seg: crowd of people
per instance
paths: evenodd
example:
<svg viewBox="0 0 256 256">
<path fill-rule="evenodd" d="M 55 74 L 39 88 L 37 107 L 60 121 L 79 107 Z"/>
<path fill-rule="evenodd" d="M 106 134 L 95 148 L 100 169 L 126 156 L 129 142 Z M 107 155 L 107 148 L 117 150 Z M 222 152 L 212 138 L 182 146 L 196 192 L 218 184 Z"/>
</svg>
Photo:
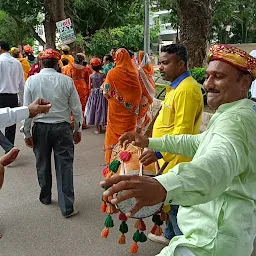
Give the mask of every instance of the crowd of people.
<svg viewBox="0 0 256 256">
<path fill-rule="evenodd" d="M 52 49 L 44 49 L 35 59 L 31 46 L 24 46 L 23 52 L 18 48 L 14 47 L 10 48 L 8 42 L 0 42 L 1 50 L 0 60 L 2 81 L 0 85 L 1 89 L 0 100 L 1 107 L 7 107 L 14 108 L 20 105 L 28 106 L 40 98 L 52 103 L 51 109 L 47 115 L 40 114 L 32 119 L 28 118 L 24 120 L 20 131 L 24 133 L 25 143 L 28 147 L 33 148 L 36 160 L 36 166 L 39 184 L 41 189 L 39 199 L 44 204 L 50 204 L 52 183 L 51 156 L 53 150 L 54 154 L 55 166 L 57 176 L 58 196 L 59 205 L 63 216 L 68 217 L 75 215 L 77 211 L 74 207 L 73 168 L 74 152 L 74 145 L 81 142 L 81 130 L 87 128 L 88 125 L 95 126 L 95 135 L 106 129 L 105 149 L 106 153 L 106 164 L 110 162 L 111 152 L 121 135 L 127 131 L 144 130 L 150 121 L 149 109 L 154 95 L 153 65 L 151 65 L 147 55 L 142 53 L 137 63 L 127 49 L 114 49 L 102 59 L 95 57 L 88 60 L 83 53 L 78 53 L 73 57 L 68 46 L 62 46 L 62 55 L 59 51 Z M 6 153 L 4 165 L 9 164 L 18 156 L 19 150 L 14 145 L 16 126 L 6 127 L 5 137 L 2 133 L 0 142 Z M 137 119 L 140 124 L 137 128 Z"/>
<path fill-rule="evenodd" d="M 154 69 L 147 54 L 141 51 L 136 59 L 126 48 L 113 49 L 101 59 L 95 56 L 89 61 L 83 53 L 78 53 L 73 57 L 68 46 L 62 46 L 62 56 L 57 50 L 47 49 L 40 52 L 37 62 L 27 46 L 27 55 L 22 57 L 19 50 L 12 48 L 5 42 L 0 42 L 0 69 L 2 80 L 0 84 L 0 108 L 14 108 L 24 104 L 22 116 L 25 120 L 23 129 L 26 146 L 33 148 L 36 160 L 36 166 L 39 183 L 41 189 L 39 197 L 41 204 L 51 204 L 52 177 L 51 156 L 53 150 L 57 177 L 58 201 L 63 217 L 75 216 L 79 212 L 74 207 L 73 168 L 74 152 L 74 144 L 80 143 L 82 139 L 81 130 L 89 125 L 95 126 L 97 135 L 106 129 L 104 147 L 106 164 L 110 164 L 112 152 L 117 143 L 124 147 L 130 143 L 142 148 L 149 148 L 140 157 L 140 162 L 145 166 L 157 161 L 164 174 L 154 178 L 135 176 L 117 176 L 104 180 L 100 185 L 106 189 L 103 195 L 110 198 L 113 205 L 134 196 L 137 202 L 134 208 L 126 214 L 129 218 L 144 206 L 148 206 L 163 202 L 165 210 L 169 215 L 165 230 L 161 236 L 149 233 L 148 238 L 152 241 L 169 245 L 160 252 L 159 256 L 186 256 L 204 255 L 251 256 L 256 231 L 255 222 L 255 185 L 256 121 L 256 114 L 253 109 L 253 101 L 248 98 L 248 92 L 256 75 L 256 59 L 240 49 L 226 45 L 215 45 L 211 47 L 208 57 L 208 64 L 204 86 L 208 94 L 207 104 L 216 111 L 205 132 L 199 134 L 203 110 L 203 99 L 200 86 L 188 71 L 188 57 L 186 48 L 178 43 L 164 46 L 159 60 L 160 70 L 163 79 L 170 82 L 165 98 L 154 122 L 152 138 L 144 136 L 148 126 L 152 120 L 150 109 L 155 94 Z M 6 136 L 0 133 L 0 143 L 3 148 L 5 139 L 9 140 L 10 149 L 5 149 L 7 154 L 0 160 L 1 174 L 4 166 L 11 162 L 17 154 L 9 155 L 14 146 L 15 126 L 7 127 Z M 20 121 L 17 112 L 10 124 Z M 38 109 L 31 114 L 29 108 L 34 105 Z M 117 193 L 124 190 L 127 192 L 113 196 Z"/>
</svg>

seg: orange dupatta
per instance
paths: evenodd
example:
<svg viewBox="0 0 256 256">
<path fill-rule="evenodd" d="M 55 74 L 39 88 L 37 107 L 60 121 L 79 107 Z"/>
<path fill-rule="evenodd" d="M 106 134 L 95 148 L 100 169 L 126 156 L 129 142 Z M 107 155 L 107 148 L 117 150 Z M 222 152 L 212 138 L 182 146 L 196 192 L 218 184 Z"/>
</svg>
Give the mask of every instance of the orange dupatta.
<svg viewBox="0 0 256 256">
<path fill-rule="evenodd" d="M 139 106 L 142 94 L 141 86 L 139 80 L 138 74 L 133 65 L 128 52 L 124 49 L 119 49 L 116 53 L 116 66 L 108 72 L 106 79 L 103 85 L 104 93 L 108 95 L 108 110 L 107 125 L 105 141 L 104 147 L 105 151 L 105 160 L 108 165 L 111 158 L 112 150 L 117 143 L 120 136 L 124 133 L 130 131 L 135 131 L 136 127 L 137 120 L 137 116 L 139 112 Z"/>
<path fill-rule="evenodd" d="M 150 76 L 154 75 L 154 68 L 152 64 L 151 63 L 147 63 L 147 65 L 143 66 L 143 68 L 144 72 L 148 75 L 152 75 Z M 139 64 L 141 64 L 143 60 L 145 53 L 144 51 L 139 51 Z"/>
</svg>

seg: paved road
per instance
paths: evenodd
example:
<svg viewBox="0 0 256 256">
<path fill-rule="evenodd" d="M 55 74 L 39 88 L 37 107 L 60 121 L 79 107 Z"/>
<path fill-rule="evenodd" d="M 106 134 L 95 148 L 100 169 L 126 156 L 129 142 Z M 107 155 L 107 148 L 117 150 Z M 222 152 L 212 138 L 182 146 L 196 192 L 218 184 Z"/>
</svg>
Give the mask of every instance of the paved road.
<svg viewBox="0 0 256 256">
<path fill-rule="evenodd" d="M 55 178 L 53 185 L 53 204 L 49 206 L 42 205 L 38 200 L 39 189 L 35 172 L 35 162 L 33 152 L 24 146 L 23 139 L 21 134 L 17 134 L 17 146 L 22 149 L 19 157 L 10 167 L 6 168 L 6 177 L 0 198 L 0 227 L 3 237 L 0 241 L 0 256 L 93 256 L 112 255 L 110 256 L 130 255 L 129 248 L 132 242 L 131 238 L 133 231 L 133 221 L 130 221 L 129 232 L 129 238 L 126 245 L 121 246 L 116 243 L 119 235 L 118 229 L 119 221 L 115 221 L 117 224 L 107 240 L 100 237 L 100 233 L 103 228 L 103 223 L 106 216 L 99 211 L 101 200 L 101 189 L 99 185 L 103 160 L 102 143 L 103 145 L 104 135 L 94 135 L 92 127 L 90 129 L 83 131 L 83 141 L 76 147 L 75 158 L 75 175 L 74 179 L 76 198 L 76 205 L 80 212 L 78 216 L 68 219 L 63 218 L 57 205 L 56 186 Z M 139 254 L 137 255 L 150 256 L 156 255 L 161 250 L 162 246 L 148 241 L 147 243 L 140 245 Z M 151 220 L 147 221 L 148 229 L 151 227 Z"/>
<path fill-rule="evenodd" d="M 35 162 L 33 152 L 23 144 L 23 139 L 21 134 L 17 134 L 17 146 L 22 149 L 19 157 L 10 167 L 6 168 L 6 176 L 4 185 L 1 191 L 0 202 L 0 230 L 3 236 L 0 242 L 0 256 L 100 256 L 104 255 L 109 256 L 130 255 L 129 249 L 132 242 L 131 238 L 133 233 L 134 227 L 130 225 L 129 238 L 127 244 L 123 246 L 117 244 L 119 234 L 118 227 L 120 222 L 116 220 L 116 226 L 110 235 L 108 239 L 102 239 L 100 235 L 106 215 L 100 212 L 101 196 L 102 189 L 98 186 L 102 178 L 101 172 L 104 156 L 102 150 L 104 135 L 95 135 L 92 128 L 83 131 L 83 141 L 76 147 L 75 168 L 75 175 L 74 179 L 76 198 L 76 205 L 80 212 L 79 215 L 69 219 L 64 219 L 57 205 L 56 184 L 54 177 L 53 190 L 53 197 L 54 203 L 49 206 L 42 205 L 38 199 L 39 189 L 35 172 Z M 161 250 L 162 246 L 150 242 L 140 245 L 140 255 L 154 256 Z M 134 220 L 129 222 L 133 224 Z"/>
</svg>

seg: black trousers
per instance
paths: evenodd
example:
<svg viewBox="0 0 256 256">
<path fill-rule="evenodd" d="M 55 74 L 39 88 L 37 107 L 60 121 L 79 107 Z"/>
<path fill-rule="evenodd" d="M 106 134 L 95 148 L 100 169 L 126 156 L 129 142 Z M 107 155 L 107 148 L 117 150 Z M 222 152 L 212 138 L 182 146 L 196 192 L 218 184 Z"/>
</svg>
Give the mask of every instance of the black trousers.
<svg viewBox="0 0 256 256">
<path fill-rule="evenodd" d="M 18 95 L 16 94 L 0 94 L 0 108 L 10 107 L 11 108 L 18 107 Z M 10 142 L 10 143 L 14 144 L 15 138 L 16 128 L 16 124 L 13 125 L 5 128 L 5 136 Z"/>
<path fill-rule="evenodd" d="M 41 188 L 40 199 L 51 199 L 52 180 L 51 159 L 52 150 L 54 154 L 54 158 L 58 193 L 58 202 L 62 212 L 63 216 L 67 216 L 73 212 L 74 197 L 73 176 L 74 143 L 73 142 L 73 132 L 70 124 L 65 122 L 57 124 L 41 123 L 38 122 L 34 124 L 32 131 L 33 133 L 34 151 L 36 158 L 36 165 L 39 184 Z"/>
</svg>

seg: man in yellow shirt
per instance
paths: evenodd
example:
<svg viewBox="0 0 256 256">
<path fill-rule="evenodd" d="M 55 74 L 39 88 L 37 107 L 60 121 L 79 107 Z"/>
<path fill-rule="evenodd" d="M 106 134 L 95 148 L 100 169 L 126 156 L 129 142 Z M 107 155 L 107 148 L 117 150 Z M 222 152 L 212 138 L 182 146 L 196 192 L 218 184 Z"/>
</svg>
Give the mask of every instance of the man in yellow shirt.
<svg viewBox="0 0 256 256">
<path fill-rule="evenodd" d="M 63 55 L 61 55 L 61 59 L 67 59 L 70 65 L 74 63 L 74 58 L 73 56 L 69 54 L 70 48 L 68 45 L 62 45 L 61 49 L 63 53 Z"/>
<path fill-rule="evenodd" d="M 20 56 L 22 56 L 19 49 L 16 47 L 12 47 L 10 51 L 10 52 L 14 58 L 18 59 L 22 65 L 22 66 L 24 73 L 24 77 L 25 81 L 27 80 L 29 71 L 30 71 L 31 67 L 27 59 L 22 57 Z"/>
<path fill-rule="evenodd" d="M 194 134 L 198 134 L 201 123 L 201 119 L 203 111 L 203 98 L 201 90 L 201 87 L 188 71 L 187 64 L 187 52 L 185 47 L 180 44 L 173 44 L 162 47 L 162 53 L 159 60 L 160 64 L 160 72 L 164 80 L 172 82 L 166 90 L 166 95 L 164 100 L 162 103 L 162 107 L 156 120 L 153 129 L 153 138 L 159 138 L 165 135 Z M 163 173 L 165 173 L 179 163 L 191 161 L 192 160 L 180 155 L 176 155 L 168 153 L 149 150 L 141 156 L 141 162 L 145 165 L 158 161 L 160 166 L 167 165 Z M 148 236 L 151 241 L 167 244 L 176 235 L 180 235 L 181 233 L 177 224 L 177 218 L 178 206 L 172 206 L 170 213 L 170 221 L 167 221 L 164 235 L 160 236 L 157 236 L 151 233 Z"/>
</svg>

